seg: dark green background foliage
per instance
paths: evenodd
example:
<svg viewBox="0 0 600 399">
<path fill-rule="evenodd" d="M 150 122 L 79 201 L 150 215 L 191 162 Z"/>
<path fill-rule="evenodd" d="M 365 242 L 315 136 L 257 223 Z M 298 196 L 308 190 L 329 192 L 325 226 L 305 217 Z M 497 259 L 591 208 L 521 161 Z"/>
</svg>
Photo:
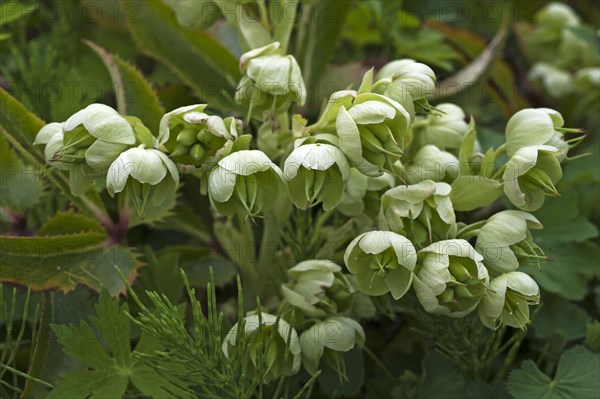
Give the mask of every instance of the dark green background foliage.
<svg viewBox="0 0 600 399">
<path fill-rule="evenodd" d="M 249 46 L 227 17 L 185 28 L 169 6 L 160 1 L 25 1 L 0 4 L 0 177 L 1 291 L 0 300 L 0 396 L 29 398 L 270 397 L 428 398 L 597 398 L 600 392 L 600 255 L 598 232 L 600 217 L 600 102 L 573 94 L 559 98 L 549 95 L 542 83 L 528 81 L 528 71 L 537 62 L 554 58 L 552 54 L 539 55 L 528 40 L 536 12 L 548 2 L 540 1 L 302 1 L 293 27 L 278 20 L 277 29 L 293 29 L 287 48 L 302 68 L 308 92 L 307 104 L 298 110 L 314 124 L 325 100 L 331 93 L 357 84 L 367 70 L 400 58 L 411 58 L 433 67 L 441 85 L 436 102 L 454 102 L 477 120 L 477 137 L 484 149 L 502 143 L 505 123 L 518 109 L 548 107 L 561 111 L 566 126 L 583 128 L 588 136 L 574 154 L 586 156 L 568 163 L 558 189 L 562 197 L 547 199 L 545 206 L 534 214 L 545 227 L 533 235 L 551 261 L 542 265 L 521 267 L 540 284 L 542 300 L 527 331 L 503 328 L 492 333 L 474 319 L 428 318 L 410 311 L 411 297 L 402 302 L 374 301 L 380 315 L 362 322 L 366 335 L 365 350 L 358 347 L 344 354 L 347 380 L 324 362 L 316 380 L 305 372 L 263 386 L 261 379 L 246 374 L 250 349 L 245 342 L 230 361 L 221 352 L 222 339 L 243 312 L 255 308 L 259 292 L 252 283 L 244 285 L 245 263 L 260 255 L 244 229 L 296 249 L 287 259 L 290 263 L 318 257 L 320 252 L 339 263 L 346 244 L 362 230 L 359 219 L 343 225 L 334 214 L 329 221 L 319 212 L 294 212 L 285 223 L 253 225 L 213 216 L 207 196 L 199 196 L 199 180 L 182 174 L 182 186 L 168 207 L 121 225 L 119 206 L 100 186 L 81 197 L 71 196 L 66 175 L 46 167 L 42 152 L 30 144 L 46 122 L 62 121 L 89 104 L 100 102 L 140 118 L 155 135 L 163 113 L 193 103 L 208 103 L 211 112 L 245 118 L 247 114 L 232 98 L 239 78 L 238 58 Z M 593 1 L 568 1 L 589 28 L 573 33 L 598 45 L 600 7 Z M 495 35 L 500 41 L 487 60 L 479 58 Z M 280 276 L 265 282 L 263 289 L 279 290 Z M 445 83 L 450 78 L 462 84 L 460 92 Z M 477 220 L 478 215 L 464 211 L 464 220 Z M 567 64 L 568 73 L 575 73 L 580 66 Z M 599 54 L 589 54 L 597 67 Z"/>
</svg>

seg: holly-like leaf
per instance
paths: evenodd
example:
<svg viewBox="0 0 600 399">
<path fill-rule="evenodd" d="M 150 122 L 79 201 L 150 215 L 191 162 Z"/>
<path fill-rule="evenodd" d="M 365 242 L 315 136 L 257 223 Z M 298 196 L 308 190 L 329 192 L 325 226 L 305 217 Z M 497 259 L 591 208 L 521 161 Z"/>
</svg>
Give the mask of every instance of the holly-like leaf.
<svg viewBox="0 0 600 399">
<path fill-rule="evenodd" d="M 527 360 L 522 364 L 521 368 L 512 372 L 508 378 L 507 387 L 509 392 L 516 399 L 551 399 L 594 398 L 600 396 L 600 355 L 592 353 L 580 345 L 564 352 L 559 361 L 555 375 L 552 379 L 540 370 L 533 361 Z"/>
<path fill-rule="evenodd" d="M 129 115 L 139 117 L 146 126 L 157 135 L 158 133 L 159 123 L 161 118 L 165 112 L 156 93 L 150 84 L 136 68 L 116 55 L 110 53 L 103 48 L 90 41 L 83 41 L 99 55 L 106 66 L 112 78 L 119 112 L 124 115 Z"/>
<path fill-rule="evenodd" d="M 53 331 L 66 354 L 82 362 L 85 367 L 78 370 L 62 373 L 55 389 L 49 394 L 48 399 L 122 398 L 130 383 L 146 397 L 157 398 L 174 397 L 189 397 L 188 391 L 171 378 L 167 378 L 143 362 L 132 352 L 130 340 L 131 328 L 126 304 L 119 305 L 118 300 L 111 298 L 107 291 L 103 291 L 96 307 L 96 317 L 90 317 L 90 323 L 82 320 L 79 325 L 72 324 L 51 326 Z M 142 336 L 136 350 L 141 353 L 151 353 L 161 348 L 148 337 Z"/>
<path fill-rule="evenodd" d="M 57 213 L 46 222 L 37 232 L 38 235 L 48 236 L 55 235 L 75 234 L 85 232 L 92 232 L 103 233 L 104 230 L 100 224 L 96 221 L 72 210 L 67 211 L 61 211 Z"/>
<path fill-rule="evenodd" d="M 230 111 L 238 108 L 233 99 L 235 84 L 240 78 L 237 59 L 210 34 L 203 31 L 190 31 L 180 26 L 169 7 L 162 2 L 156 1 L 149 2 L 136 0 L 122 3 L 122 7 L 136 10 L 135 19 L 125 24 L 134 40 L 145 53 L 158 60 L 170 69 L 191 88 L 198 97 L 212 106 L 224 111 Z"/>
<path fill-rule="evenodd" d="M 56 289 L 67 293 L 80 284 L 87 286 L 97 291 L 105 289 L 113 296 L 125 291 L 125 286 L 114 270 L 115 264 L 131 282 L 134 279 L 140 266 L 136 253 L 123 246 L 106 246 L 107 236 L 105 232 L 97 230 L 89 220 L 85 221 L 73 215 L 60 214 L 43 227 L 42 232 L 54 234 L 53 235 L 29 237 L 0 237 L 1 256 L 0 261 L 1 273 L 0 282 L 10 282 L 30 287 L 34 290 Z M 61 220 L 71 219 L 75 229 L 80 231 L 71 235 L 67 227 L 61 227 Z M 87 231 L 80 230 L 84 226 Z"/>
</svg>

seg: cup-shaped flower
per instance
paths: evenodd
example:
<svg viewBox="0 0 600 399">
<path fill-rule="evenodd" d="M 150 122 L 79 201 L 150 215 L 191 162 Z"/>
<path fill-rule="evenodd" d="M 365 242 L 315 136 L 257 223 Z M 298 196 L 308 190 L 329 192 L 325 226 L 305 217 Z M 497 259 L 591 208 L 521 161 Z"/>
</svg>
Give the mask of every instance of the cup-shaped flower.
<svg viewBox="0 0 600 399">
<path fill-rule="evenodd" d="M 106 186 L 108 193 L 112 196 L 125 190 L 140 215 L 143 216 L 149 200 L 153 206 L 161 206 L 177 188 L 179 183 L 179 174 L 175 163 L 166 155 L 160 151 L 152 148 L 146 148 L 140 147 L 132 148 L 120 154 L 110 167 L 107 176 Z"/>
<path fill-rule="evenodd" d="M 107 167 L 125 150 L 136 144 L 136 137 L 134 129 L 128 120 L 110 107 L 102 104 L 92 104 L 68 118 L 63 125 L 63 147 L 55 154 L 55 158 L 68 163 L 85 163 L 89 165 L 103 168 Z"/>
<path fill-rule="evenodd" d="M 540 208 L 544 201 L 546 195 L 555 196 L 559 195 L 554 185 L 562 178 L 562 171 L 560 163 L 556 157 L 559 152 L 555 147 L 544 145 L 539 145 L 535 146 L 529 146 L 520 148 L 509 160 L 505 166 L 503 177 L 505 194 L 512 204 L 523 210 L 530 211 L 534 211 Z"/>
<path fill-rule="evenodd" d="M 171 153 L 171 157 L 183 163 L 202 163 L 215 154 L 229 140 L 237 139 L 238 121 L 233 118 L 223 118 L 213 115 L 209 115 L 203 112 L 207 105 L 203 104 L 197 104 L 178 108 L 164 115 L 160 122 L 159 141 L 165 142 L 165 146 Z"/>
<path fill-rule="evenodd" d="M 302 145 L 296 148 L 285 161 L 284 168 L 284 176 L 288 183 L 288 188 L 291 199 L 298 208 L 306 209 L 322 202 L 325 211 L 333 209 L 339 203 L 344 192 L 344 186 L 349 177 L 349 164 L 343 152 L 333 145 L 317 143 Z"/>
<path fill-rule="evenodd" d="M 288 270 L 289 282 L 282 285 L 282 292 L 289 304 L 301 310 L 304 315 L 310 317 L 324 317 L 328 315 L 337 315 L 352 309 L 354 289 L 341 272 L 342 268 L 338 265 L 328 260 L 308 260 L 300 263 Z"/>
<path fill-rule="evenodd" d="M 459 170 L 459 162 L 456 156 L 448 152 L 441 150 L 434 145 L 425 145 L 414 155 L 410 161 L 403 166 L 405 178 L 408 183 L 414 184 L 426 180 L 431 180 L 437 182 L 444 182 L 451 183 L 457 178 Z"/>
<path fill-rule="evenodd" d="M 407 292 L 411 285 L 413 277 L 413 272 L 416 262 L 416 251 L 413 245 L 407 238 L 390 231 L 372 231 L 361 234 L 348 245 L 344 255 L 344 261 L 347 268 L 355 277 L 359 289 L 367 295 L 380 296 L 390 292 L 394 299 L 399 299 Z"/>
<path fill-rule="evenodd" d="M 474 310 L 484 295 L 489 281 L 488 272 L 483 263 L 483 258 L 466 240 L 458 239 L 454 239 L 435 242 L 418 253 L 419 260 L 415 272 L 413 287 L 419 301 L 427 312 L 461 318 Z"/>
<path fill-rule="evenodd" d="M 539 303 L 540 295 L 540 290 L 535 280 L 525 273 L 515 271 L 503 274 L 491 280 L 490 285 L 479 306 L 479 317 L 483 324 L 489 328 L 495 329 L 502 325 L 506 325 L 517 328 L 524 329 L 530 323 L 529 316 L 529 306 L 536 305 Z"/>
<path fill-rule="evenodd" d="M 456 218 L 450 197 L 451 187 L 445 183 L 437 183 L 430 180 L 426 180 L 413 185 L 395 187 L 385 192 L 381 198 L 379 217 L 380 228 L 388 229 L 404 235 L 417 244 L 421 245 L 436 240 L 442 240 L 453 236 L 456 229 Z"/>
<path fill-rule="evenodd" d="M 258 362 L 261 357 L 266 364 L 263 364 L 261 379 L 265 383 L 282 376 L 288 376 L 298 373 L 301 363 L 301 348 L 296 330 L 286 321 L 274 315 L 264 313 L 250 315 L 244 318 L 243 332 L 244 338 L 239 337 L 247 343 L 250 349 L 251 373 L 258 373 Z M 226 357 L 230 357 L 236 345 L 238 338 L 238 324 L 236 323 L 227 334 L 222 345 L 222 350 Z"/>
<path fill-rule="evenodd" d="M 263 152 L 256 150 L 244 150 L 234 152 L 220 160 L 210 174 L 208 180 L 208 193 L 211 202 L 218 212 L 227 215 L 233 215 L 236 211 L 240 211 L 252 217 L 272 208 L 281 194 L 285 192 L 285 185 L 282 172 Z"/>
<path fill-rule="evenodd" d="M 502 273 L 514 271 L 522 264 L 529 261 L 537 262 L 544 257 L 543 251 L 533 240 L 530 229 L 541 229 L 542 225 L 534 216 L 526 212 L 514 210 L 506 210 L 497 213 L 490 217 L 479 231 L 475 248 L 484 258 L 483 262 L 487 268 L 497 273 Z"/>
<path fill-rule="evenodd" d="M 337 370 L 343 363 L 343 353 L 349 351 L 354 348 L 356 344 L 363 345 L 365 338 L 365 334 L 360 324 L 356 321 L 347 317 L 333 316 L 317 323 L 301 334 L 300 339 L 300 343 L 302 354 L 302 363 L 304 367 L 309 374 L 313 374 L 318 371 L 321 358 L 332 367 Z"/>
<path fill-rule="evenodd" d="M 414 102 L 417 109 L 428 110 L 431 108 L 426 99 L 427 96 L 435 93 L 435 89 L 436 77 L 434 71 L 428 66 L 410 59 L 402 59 L 390 62 L 382 67 L 379 71 L 376 77 L 377 82 L 374 86 L 374 90 L 404 105 L 409 101 Z"/>
<path fill-rule="evenodd" d="M 266 46 L 252 50 L 242 55 L 240 59 L 240 71 L 244 75 L 238 85 L 235 97 L 237 102 L 249 108 L 250 113 L 256 112 L 260 113 L 270 110 L 277 112 L 285 111 L 292 103 L 304 104 L 306 97 L 306 90 L 299 65 L 293 56 L 282 54 L 279 41 Z"/>
<path fill-rule="evenodd" d="M 584 136 L 577 137 L 569 140 L 565 140 L 564 133 L 580 133 L 579 129 L 563 128 L 564 120 L 561 114 L 553 109 L 544 108 L 530 109 L 521 110 L 512 116 L 508 122 L 505 130 L 506 142 L 506 152 L 510 158 L 520 149 L 529 146 L 533 146 L 548 145 L 554 147 L 558 150 L 555 156 L 561 162 L 566 158 L 570 145 L 576 145 Z"/>
<path fill-rule="evenodd" d="M 529 79 L 534 82 L 542 82 L 545 91 L 553 98 L 561 98 L 570 94 L 574 89 L 574 83 L 573 78 L 570 72 L 558 68 L 548 63 L 543 62 L 539 62 L 532 67 L 528 74 Z"/>
<path fill-rule="evenodd" d="M 343 105 L 339 109 L 336 118 L 335 127 L 336 133 L 340 139 L 340 148 L 347 156 L 351 165 L 360 169 L 363 173 L 376 176 L 385 171 L 394 173 L 393 165 L 403 153 L 403 149 L 410 141 L 408 134 L 408 129 L 410 122 L 410 116 L 403 106 L 391 99 L 384 96 L 372 93 L 365 93 L 357 96 L 349 108 Z"/>
<path fill-rule="evenodd" d="M 428 144 L 432 144 L 442 150 L 459 150 L 464 138 L 469 131 L 469 125 L 465 120 L 466 117 L 464 112 L 459 106 L 449 103 L 444 103 L 435 106 L 436 112 L 431 113 L 425 117 L 421 117 L 417 118 L 412 126 L 413 137 L 415 148 L 420 148 Z"/>
</svg>

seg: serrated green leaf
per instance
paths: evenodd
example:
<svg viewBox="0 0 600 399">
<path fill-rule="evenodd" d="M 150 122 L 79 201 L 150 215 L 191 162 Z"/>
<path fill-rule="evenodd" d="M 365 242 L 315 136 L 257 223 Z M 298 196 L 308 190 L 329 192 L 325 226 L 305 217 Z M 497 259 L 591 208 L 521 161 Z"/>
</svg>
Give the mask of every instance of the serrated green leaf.
<svg viewBox="0 0 600 399">
<path fill-rule="evenodd" d="M 62 373 L 55 389 L 49 394 L 48 399 L 56 399 L 119 398 L 123 396 L 130 382 L 145 395 L 154 398 L 170 397 L 175 394 L 179 397 L 188 397 L 187 392 L 144 363 L 132 353 L 130 339 L 130 320 L 126 314 L 127 308 L 126 304 L 119 306 L 118 299 L 112 299 L 107 291 L 103 290 L 96 308 L 96 317 L 90 317 L 90 323 L 82 320 L 78 325 L 51 325 L 53 330 L 65 353 L 83 363 L 86 367 L 79 370 Z M 151 352 L 161 348 L 157 345 L 142 344 L 143 337 L 138 346 L 142 349 Z"/>
<path fill-rule="evenodd" d="M 586 327 L 589 317 L 584 309 L 560 297 L 552 295 L 543 296 L 542 306 L 534 320 L 533 329 L 536 336 L 543 339 L 548 338 L 557 333 L 567 341 L 585 337 Z"/>
<path fill-rule="evenodd" d="M 540 371 L 534 362 L 530 360 L 525 361 L 519 369 L 512 372 L 509 377 L 507 383 L 508 392 L 516 399 L 550 399 L 597 398 L 600 394 L 600 355 L 593 354 L 580 345 L 564 352 L 559 361 L 555 375 L 552 379 Z"/>
<path fill-rule="evenodd" d="M 125 24 L 133 38 L 143 51 L 167 66 L 183 81 L 190 87 L 199 98 L 222 111 L 229 111 L 239 109 L 233 99 L 235 87 L 240 77 L 237 59 L 212 36 L 208 33 L 203 31 L 189 31 L 178 24 L 172 12 L 164 3 L 157 1 L 150 2 L 135 0 L 122 3 L 136 10 L 135 20 Z"/>
<path fill-rule="evenodd" d="M 165 111 L 161 104 L 157 94 L 154 90 L 151 85 L 135 67 L 122 59 L 118 55 L 111 54 L 101 47 L 90 41 L 83 41 L 98 54 L 106 66 L 112 78 L 119 112 L 124 115 L 129 115 L 139 117 L 142 121 L 155 135 L 158 134 L 159 122 Z"/>
<path fill-rule="evenodd" d="M 37 169 L 33 166 L 29 166 L 19 161 L 13 162 L 0 158 L 0 174 L 2 177 L 2 190 L 0 190 L 0 206 L 6 207 L 19 213 L 23 213 L 28 209 L 32 207 L 40 201 L 44 195 L 46 186 Z"/>
<path fill-rule="evenodd" d="M 104 233 L 104 230 L 100 224 L 96 221 L 72 210 L 67 211 L 60 211 L 50 218 L 37 232 L 38 235 L 48 236 L 74 234 L 85 232 L 91 232 Z"/>
<path fill-rule="evenodd" d="M 115 265 L 120 268 L 123 273 L 130 281 L 137 275 L 137 269 L 141 266 L 134 252 L 122 246 L 105 247 L 106 234 L 99 232 L 89 232 L 84 233 L 51 236 L 23 237 L 0 237 L 0 247 L 2 251 L 0 266 L 3 272 L 0 277 L 0 282 L 9 282 L 27 286 L 35 290 L 57 289 L 66 292 L 73 290 L 77 285 L 81 284 L 98 291 L 104 288 L 114 295 L 125 292 L 125 286 L 114 270 Z"/>
</svg>

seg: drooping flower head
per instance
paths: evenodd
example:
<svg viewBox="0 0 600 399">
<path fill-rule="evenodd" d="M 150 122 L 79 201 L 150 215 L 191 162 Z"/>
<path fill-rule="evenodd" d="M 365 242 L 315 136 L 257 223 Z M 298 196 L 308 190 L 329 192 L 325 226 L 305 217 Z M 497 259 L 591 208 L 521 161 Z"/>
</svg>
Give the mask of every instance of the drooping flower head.
<svg viewBox="0 0 600 399">
<path fill-rule="evenodd" d="M 398 186 L 387 191 L 382 195 L 379 217 L 380 227 L 405 235 L 417 244 L 421 245 L 436 240 L 450 238 L 456 231 L 456 219 L 450 198 L 451 186 L 445 183 L 437 183 L 430 180 L 426 180 L 413 185 Z"/>
<path fill-rule="evenodd" d="M 416 262 L 416 251 L 412 243 L 401 235 L 388 231 L 371 231 L 362 234 L 355 238 L 348 246 L 344 255 L 344 262 L 349 271 L 355 276 L 359 289 L 368 295 L 375 296 L 383 295 L 390 292 L 394 299 L 399 299 L 407 292 L 411 285 L 413 277 L 413 272 Z"/>
<path fill-rule="evenodd" d="M 479 307 L 479 313 L 480 319 L 485 326 L 492 329 L 496 329 L 502 324 L 517 328 L 524 329 L 530 323 L 529 316 L 529 307 L 539 303 L 540 291 L 536 282 L 528 275 L 521 272 L 515 271 L 503 274 L 495 278 L 490 282 L 490 286 Z"/>
<path fill-rule="evenodd" d="M 301 349 L 297 332 L 288 322 L 274 315 L 269 314 L 264 313 L 250 315 L 244 318 L 243 334 L 250 347 L 250 360 L 253 367 L 250 372 L 257 373 L 258 361 L 262 349 L 267 368 L 262 370 L 261 378 L 265 383 L 281 376 L 288 376 L 297 373 L 301 364 Z M 229 358 L 236 345 L 238 330 L 237 322 L 228 333 L 223 341 L 222 348 L 225 356 Z"/>
<path fill-rule="evenodd" d="M 235 152 L 221 159 L 211 173 L 208 179 L 208 192 L 211 203 L 221 213 L 232 216 L 237 210 L 249 216 L 255 216 L 272 208 L 279 197 L 285 190 L 282 171 L 265 154 L 257 150 L 243 150 Z"/>
<path fill-rule="evenodd" d="M 304 104 L 306 97 L 306 90 L 299 65 L 293 56 L 282 54 L 279 41 L 266 46 L 252 50 L 242 55 L 240 59 L 240 70 L 244 75 L 238 85 L 235 97 L 237 102 L 249 108 L 250 113 L 260 113 L 271 110 L 277 113 L 286 110 L 293 103 Z"/>
<path fill-rule="evenodd" d="M 483 263 L 483 258 L 466 240 L 458 239 L 438 241 L 418 252 L 418 265 L 415 271 L 413 286 L 419 301 L 426 311 L 430 313 L 446 315 L 454 317 L 463 317 L 474 310 L 484 295 L 489 281 L 488 272 Z"/>
<path fill-rule="evenodd" d="M 333 209 L 339 203 L 344 192 L 344 187 L 349 178 L 349 165 L 345 155 L 334 145 L 317 143 L 301 145 L 295 149 L 285 161 L 284 170 L 284 176 L 288 183 L 288 187 L 291 199 L 298 208 L 306 209 L 322 202 L 325 211 Z"/>
</svg>

